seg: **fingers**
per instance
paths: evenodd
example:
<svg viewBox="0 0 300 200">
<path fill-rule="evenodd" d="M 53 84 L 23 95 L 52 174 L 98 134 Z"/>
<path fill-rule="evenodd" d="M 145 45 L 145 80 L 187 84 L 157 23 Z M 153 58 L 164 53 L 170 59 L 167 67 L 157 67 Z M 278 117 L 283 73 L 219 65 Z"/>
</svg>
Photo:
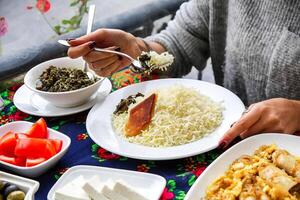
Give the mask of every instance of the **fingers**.
<svg viewBox="0 0 300 200">
<path fill-rule="evenodd" d="M 225 134 L 220 141 L 220 147 L 221 145 L 223 149 L 224 148 L 233 140 L 242 133 L 249 129 L 252 126 L 259 120 L 262 113 L 262 111 L 260 107 L 255 105 L 251 107 L 250 108 L 249 112 L 245 113 L 240 119 L 240 120 L 235 123 Z"/>
<path fill-rule="evenodd" d="M 90 52 L 84 56 L 83 57 L 83 58 L 86 62 L 93 63 L 100 60 L 105 59 L 116 56 L 115 54 L 102 52 L 94 51 L 92 51 Z M 112 50 L 117 50 L 120 48 L 113 46 L 115 47 L 110 47 L 105 49 Z"/>
<path fill-rule="evenodd" d="M 113 63 L 118 60 L 118 57 L 114 55 L 115 56 L 112 56 L 108 58 L 104 59 L 94 62 L 91 63 L 92 69 L 96 71 L 101 69 L 101 70 L 107 67 Z"/>
<path fill-rule="evenodd" d="M 96 43 L 92 41 L 85 43 L 78 46 L 70 47 L 68 50 L 68 55 L 69 57 L 75 59 L 73 58 L 77 58 L 83 56 L 84 56 L 92 51 L 96 45 Z"/>
<path fill-rule="evenodd" d="M 107 34 L 107 30 L 101 29 L 99 29 L 87 35 L 85 35 L 75 39 L 68 39 L 68 43 L 72 46 L 76 46 L 81 45 L 88 42 L 92 41 L 96 41 L 100 43 L 105 40 Z"/>
<path fill-rule="evenodd" d="M 116 60 L 112 63 L 108 65 L 104 68 L 98 68 L 90 67 L 100 76 L 101 76 L 105 77 L 110 76 L 115 72 L 121 67 L 121 61 L 117 59 L 118 60 Z"/>
</svg>

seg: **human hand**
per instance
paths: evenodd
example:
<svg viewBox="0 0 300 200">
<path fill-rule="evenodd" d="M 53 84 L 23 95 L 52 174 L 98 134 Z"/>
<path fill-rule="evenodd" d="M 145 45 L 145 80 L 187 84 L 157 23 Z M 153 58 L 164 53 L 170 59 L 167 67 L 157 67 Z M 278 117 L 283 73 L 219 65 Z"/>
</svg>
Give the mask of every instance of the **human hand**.
<svg viewBox="0 0 300 200">
<path fill-rule="evenodd" d="M 71 46 L 68 51 L 68 56 L 71 58 L 77 58 L 82 56 L 84 60 L 88 63 L 90 68 L 96 73 L 100 76 L 109 76 L 113 73 L 122 68 L 128 66 L 131 62 L 127 59 L 111 53 L 98 52 L 93 50 L 95 47 L 106 48 L 112 50 L 117 50 L 117 48 L 124 53 L 129 55 L 134 58 L 138 57 L 141 54 L 142 50 L 139 44 L 139 40 L 131 34 L 120 30 L 112 29 L 99 29 L 90 34 L 80 37 L 76 39 L 67 40 Z"/>
<path fill-rule="evenodd" d="M 219 148 L 224 148 L 228 146 L 228 144 L 238 136 L 239 136 L 243 139 L 252 135 L 262 133 L 271 132 L 275 132 L 289 134 L 293 134 L 300 130 L 300 102 L 298 101 L 281 98 L 276 98 L 264 101 L 251 105 L 248 109 L 237 122 L 233 124 L 233 125 L 222 138 L 219 143 Z"/>
</svg>

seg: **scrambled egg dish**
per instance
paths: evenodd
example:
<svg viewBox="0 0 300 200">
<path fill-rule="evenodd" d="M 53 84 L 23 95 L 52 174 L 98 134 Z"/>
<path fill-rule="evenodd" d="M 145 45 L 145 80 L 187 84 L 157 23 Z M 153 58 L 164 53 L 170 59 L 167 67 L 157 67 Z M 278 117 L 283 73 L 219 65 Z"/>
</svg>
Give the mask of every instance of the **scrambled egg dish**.
<svg viewBox="0 0 300 200">
<path fill-rule="evenodd" d="M 265 146 L 261 146 L 258 150 L 256 150 L 253 156 L 244 155 L 232 163 L 224 175 L 216 179 L 207 189 L 205 199 L 210 200 L 238 200 L 236 199 L 245 200 L 295 200 L 300 199 L 300 160 L 286 151 L 278 148 L 276 145 L 269 145 Z"/>
</svg>

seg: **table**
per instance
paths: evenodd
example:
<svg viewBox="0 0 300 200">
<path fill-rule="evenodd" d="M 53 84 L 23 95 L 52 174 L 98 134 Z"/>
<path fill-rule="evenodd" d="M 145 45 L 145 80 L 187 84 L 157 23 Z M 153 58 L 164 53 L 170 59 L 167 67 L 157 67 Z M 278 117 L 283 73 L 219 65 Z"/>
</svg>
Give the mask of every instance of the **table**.
<svg viewBox="0 0 300 200">
<path fill-rule="evenodd" d="M 202 154 L 188 158 L 168 161 L 146 161 L 127 158 L 111 153 L 100 147 L 91 140 L 86 130 L 85 123 L 88 111 L 70 116 L 63 117 L 45 118 L 49 127 L 59 131 L 69 136 L 72 141 L 69 150 L 56 166 L 41 176 L 35 179 L 40 182 L 40 187 L 34 199 L 41 200 L 45 200 L 50 189 L 63 173 L 69 168 L 76 165 L 90 165 L 124 169 L 153 173 L 163 176 L 167 181 L 166 187 L 161 197 L 161 200 L 172 200 L 170 199 L 180 200 L 184 199 L 185 195 L 197 178 L 213 160 L 217 158 L 222 152 L 218 149 Z M 0 115 L 0 126 L 6 123 L 13 121 L 24 120 L 34 122 L 40 118 L 29 115 L 18 110 L 14 105 L 12 100 L 15 92 L 22 84 L 16 84 L 7 89 L 0 92 L 0 96 L 3 98 L 5 106 Z M 160 77 L 153 75 L 151 77 L 145 78 L 138 74 L 134 74 L 127 69 L 115 74 L 110 78 L 113 84 L 113 91 L 125 86 L 150 79 L 156 79 Z M 7 171 L 1 168 L 0 170 Z"/>
</svg>

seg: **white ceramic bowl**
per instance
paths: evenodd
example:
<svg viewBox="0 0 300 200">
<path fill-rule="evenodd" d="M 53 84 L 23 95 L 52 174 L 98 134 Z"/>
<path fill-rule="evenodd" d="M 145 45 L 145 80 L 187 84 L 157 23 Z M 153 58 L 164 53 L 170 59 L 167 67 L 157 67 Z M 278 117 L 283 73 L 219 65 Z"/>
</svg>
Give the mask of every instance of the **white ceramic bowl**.
<svg viewBox="0 0 300 200">
<path fill-rule="evenodd" d="M 76 68 L 83 69 L 83 60 L 80 58 L 76 59 L 72 59 L 68 57 L 64 57 L 60 58 L 54 59 L 41 63 L 34 67 L 26 73 L 24 80 L 25 85 L 31 90 L 37 94 L 44 99 L 50 102 L 54 105 L 60 107 L 73 107 L 81 105 L 88 101 L 96 93 L 104 79 L 101 76 L 97 82 L 87 87 L 71 91 L 63 92 L 49 92 L 38 90 L 36 88 L 36 83 L 40 76 L 45 70 L 51 66 L 55 66 L 59 68 Z"/>
<path fill-rule="evenodd" d="M 52 129 L 48 128 L 49 134 L 49 138 L 52 139 L 59 139 L 63 141 L 62 147 L 61 151 L 49 159 L 37 165 L 30 167 L 23 167 L 0 161 L 0 166 L 9 170 L 15 173 L 29 177 L 36 177 L 47 171 L 50 168 L 56 164 L 64 155 L 67 151 L 71 143 L 71 139 L 67 136 L 66 135 Z M 16 133 L 24 133 L 28 131 L 33 124 L 34 123 L 23 121 L 15 121 L 17 122 L 13 122 L 0 126 L 0 137 L 4 134 L 10 131 L 12 131 Z"/>
<path fill-rule="evenodd" d="M 0 171 L 0 180 L 3 181 L 9 182 L 9 183 L 17 185 L 18 187 L 26 193 L 25 198 L 25 200 L 34 200 L 34 195 L 38 189 L 39 187 L 39 182 L 29 179 L 14 175 Z"/>
</svg>

